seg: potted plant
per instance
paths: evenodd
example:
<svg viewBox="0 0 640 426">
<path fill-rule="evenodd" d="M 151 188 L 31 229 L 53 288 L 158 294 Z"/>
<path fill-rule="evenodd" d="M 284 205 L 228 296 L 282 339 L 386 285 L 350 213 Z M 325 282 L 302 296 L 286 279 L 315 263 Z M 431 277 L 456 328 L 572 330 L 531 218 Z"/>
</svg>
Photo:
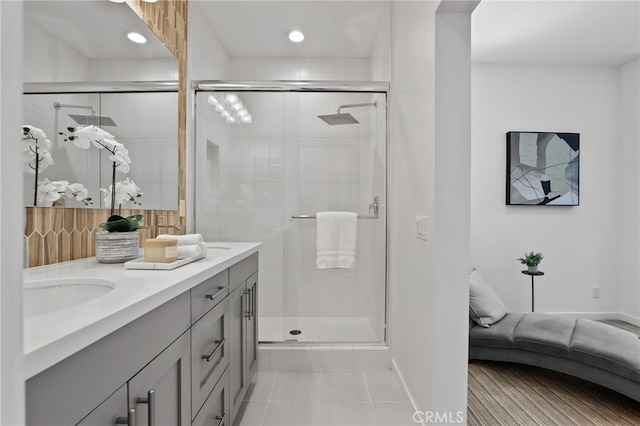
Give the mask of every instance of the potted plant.
<svg viewBox="0 0 640 426">
<path fill-rule="evenodd" d="M 108 218 L 107 222 L 101 223 L 99 226 L 108 232 L 100 232 L 95 234 L 95 240 L 96 258 L 99 263 L 122 263 L 137 258 L 139 253 L 139 236 L 137 230 L 141 228 L 147 228 L 143 225 L 144 219 L 144 215 L 136 215 L 125 217 L 117 215 L 113 215 Z"/>
<path fill-rule="evenodd" d="M 519 261 L 523 264 L 528 266 L 528 272 L 533 273 L 537 272 L 537 268 L 539 264 L 543 258 L 543 253 L 534 253 L 533 251 L 529 253 L 525 252 L 525 256 L 517 259 Z"/>
<path fill-rule="evenodd" d="M 107 150 L 112 169 L 111 178 L 111 184 L 108 189 L 101 189 L 105 203 L 110 206 L 110 215 L 106 222 L 99 225 L 108 232 L 95 232 L 96 259 L 102 263 L 120 263 L 137 258 L 139 253 L 139 236 L 138 229 L 143 228 L 144 215 L 138 215 L 123 217 L 115 214 L 115 206 L 127 201 L 132 201 L 136 204 L 141 204 L 135 200 L 143 194 L 138 186 L 129 178 L 116 183 L 116 171 L 126 175 L 130 170 L 131 162 L 128 149 L 121 143 L 117 142 L 113 135 L 94 125 L 71 127 L 67 128 L 68 133 L 59 132 L 65 137 L 65 141 L 72 141 L 78 148 L 89 149 L 93 144 L 96 148 Z"/>
</svg>

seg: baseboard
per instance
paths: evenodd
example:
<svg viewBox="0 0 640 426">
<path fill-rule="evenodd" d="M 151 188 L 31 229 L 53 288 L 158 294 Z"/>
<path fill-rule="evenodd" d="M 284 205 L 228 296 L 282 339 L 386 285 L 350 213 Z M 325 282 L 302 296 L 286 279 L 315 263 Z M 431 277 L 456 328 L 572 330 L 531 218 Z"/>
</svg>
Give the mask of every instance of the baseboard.
<svg viewBox="0 0 640 426">
<path fill-rule="evenodd" d="M 410 403 L 413 409 L 414 414 L 419 411 L 419 410 L 413 398 L 411 393 L 408 388 L 402 374 L 395 361 L 395 359 L 391 358 L 391 362 L 392 370 L 399 380 Z M 425 424 L 422 422 L 417 422 L 413 421 L 417 424 Z"/>
</svg>

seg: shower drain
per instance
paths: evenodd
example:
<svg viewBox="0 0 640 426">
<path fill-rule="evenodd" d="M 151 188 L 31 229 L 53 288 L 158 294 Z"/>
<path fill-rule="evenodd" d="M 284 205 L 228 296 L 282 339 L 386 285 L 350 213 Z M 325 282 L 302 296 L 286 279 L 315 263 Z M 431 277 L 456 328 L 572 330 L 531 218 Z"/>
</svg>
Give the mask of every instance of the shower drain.
<svg viewBox="0 0 640 426">
<path fill-rule="evenodd" d="M 296 336 L 301 334 L 303 332 L 300 330 L 294 329 L 289 332 L 289 334 Z"/>
</svg>

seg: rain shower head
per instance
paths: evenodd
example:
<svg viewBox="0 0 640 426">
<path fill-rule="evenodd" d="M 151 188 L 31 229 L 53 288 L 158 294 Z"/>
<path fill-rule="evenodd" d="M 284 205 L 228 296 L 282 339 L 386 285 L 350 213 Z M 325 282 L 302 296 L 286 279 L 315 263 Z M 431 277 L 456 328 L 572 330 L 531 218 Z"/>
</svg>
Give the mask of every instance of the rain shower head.
<svg viewBox="0 0 640 426">
<path fill-rule="evenodd" d="M 101 116 L 95 116 L 95 110 L 92 106 L 78 105 L 62 104 L 59 102 L 54 102 L 53 106 L 56 111 L 60 110 L 61 108 L 86 109 L 91 111 L 91 115 L 68 114 L 73 120 L 77 123 L 81 125 L 94 125 L 100 127 L 110 126 L 113 127 L 117 127 L 117 125 L 111 117 Z"/>
<path fill-rule="evenodd" d="M 353 124 L 359 123 L 359 121 L 349 113 L 342 113 L 340 112 L 342 109 L 359 107 L 372 106 L 377 109 L 377 101 L 375 101 L 371 103 L 352 104 L 342 105 L 337 109 L 337 114 L 324 115 L 320 115 L 317 117 L 324 121 L 328 124 L 332 126 L 334 125 Z"/>
<path fill-rule="evenodd" d="M 330 125 L 355 124 L 360 122 L 348 113 L 339 113 L 337 114 L 324 115 L 320 115 L 317 117 L 326 122 L 326 123 Z"/>
<path fill-rule="evenodd" d="M 113 127 L 117 127 L 116 123 L 115 123 L 111 117 L 90 115 L 83 115 L 69 114 L 69 117 L 73 119 L 77 123 L 81 125 L 94 125 L 100 127 L 110 126 Z"/>
</svg>

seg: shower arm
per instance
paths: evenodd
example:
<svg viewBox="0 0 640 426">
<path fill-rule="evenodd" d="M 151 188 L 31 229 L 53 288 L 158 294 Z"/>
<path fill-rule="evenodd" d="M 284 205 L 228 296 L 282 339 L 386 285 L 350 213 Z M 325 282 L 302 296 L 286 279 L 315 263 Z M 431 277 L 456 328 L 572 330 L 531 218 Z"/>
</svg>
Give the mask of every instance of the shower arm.
<svg viewBox="0 0 640 426">
<path fill-rule="evenodd" d="M 371 103 L 366 103 L 352 104 L 342 105 L 338 107 L 337 113 L 340 114 L 341 109 L 349 108 L 362 107 L 368 106 L 372 106 L 375 108 L 377 108 L 377 101 L 375 101 Z"/>
<path fill-rule="evenodd" d="M 87 109 L 91 111 L 93 117 L 95 114 L 95 108 L 90 106 L 77 105 L 63 104 L 59 103 L 61 102 L 54 102 L 53 107 L 57 110 L 64 108 Z"/>
</svg>

